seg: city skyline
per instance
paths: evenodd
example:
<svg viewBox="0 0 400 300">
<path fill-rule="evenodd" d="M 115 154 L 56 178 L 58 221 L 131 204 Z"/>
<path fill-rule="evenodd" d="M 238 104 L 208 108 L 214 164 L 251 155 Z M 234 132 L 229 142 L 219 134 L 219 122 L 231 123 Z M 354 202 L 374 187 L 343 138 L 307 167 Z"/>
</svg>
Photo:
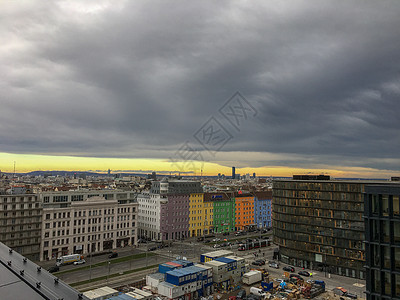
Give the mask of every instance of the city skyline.
<svg viewBox="0 0 400 300">
<path fill-rule="evenodd" d="M 143 159 L 125 159 L 115 158 L 111 159 L 103 158 L 56 156 L 34 155 L 20 155 L 0 153 L 0 163 L 2 172 L 10 173 L 14 172 L 14 162 L 16 162 L 16 173 L 26 173 L 34 171 L 82 171 L 102 173 L 106 174 L 109 168 L 112 173 L 139 173 L 146 174 L 154 171 L 163 174 L 176 174 L 196 176 L 200 176 L 202 166 L 204 176 L 215 176 L 219 173 L 231 178 L 231 166 L 223 166 L 213 163 L 197 163 L 198 167 L 198 172 L 190 172 L 181 171 L 173 166 L 169 160 Z M 354 168 L 342 166 L 342 169 L 330 169 L 292 168 L 286 167 L 272 166 L 263 168 L 240 168 L 236 167 L 236 173 L 242 175 L 256 173 L 257 176 L 275 176 L 290 177 L 295 174 L 325 174 L 330 175 L 335 178 L 366 178 L 389 179 L 399 173 L 388 170 L 385 171 L 365 168 Z"/>
<path fill-rule="evenodd" d="M 256 173 L 263 176 L 290 176 L 296 173 L 327 173 L 334 177 L 388 178 L 399 175 L 400 120 L 397 115 L 400 108 L 399 50 L 400 5 L 398 1 L 379 2 L 366 0 L 361 7 L 358 2 L 306 1 L 270 3 L 261 1 L 248 2 L 161 2 L 151 1 L 119 2 L 102 0 L 94 2 L 74 1 L 63 2 L 21 1 L 0 3 L 0 18 L 4 21 L 0 33 L 5 39 L 0 53 L 1 73 L 0 170 L 12 173 L 14 160 L 20 172 L 38 170 L 149 170 L 163 172 L 179 172 L 196 175 L 230 174 L 231 166 L 237 166 L 237 173 Z M 192 158 L 198 161 L 195 167 L 188 163 Z"/>
</svg>

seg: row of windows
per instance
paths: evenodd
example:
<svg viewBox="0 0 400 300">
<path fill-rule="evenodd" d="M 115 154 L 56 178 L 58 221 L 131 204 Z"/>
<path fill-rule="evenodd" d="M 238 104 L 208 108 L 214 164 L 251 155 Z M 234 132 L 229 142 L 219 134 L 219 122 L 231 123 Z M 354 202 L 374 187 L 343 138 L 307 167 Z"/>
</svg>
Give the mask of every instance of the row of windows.
<svg viewBox="0 0 400 300">
<path fill-rule="evenodd" d="M 398 274 L 392 274 L 388 272 L 383 272 L 376 270 L 372 270 L 371 273 L 371 281 L 372 285 L 371 292 L 376 293 L 388 296 L 395 297 L 400 297 L 400 275 Z M 393 295 L 391 287 L 392 283 L 394 283 L 394 286 Z M 376 299 L 381 299 L 381 297 L 377 297 Z"/>
<path fill-rule="evenodd" d="M 319 226 L 338 229 L 343 229 L 342 232 L 345 229 L 351 230 L 364 231 L 364 227 L 361 222 L 346 220 L 334 219 L 322 217 L 315 217 L 311 218 L 306 216 L 298 216 L 294 215 L 282 214 L 274 212 L 273 220 L 280 221 L 283 223 L 290 223 L 303 224 L 309 226 L 309 227 L 314 226 Z"/>
<path fill-rule="evenodd" d="M 361 250 L 330 247 L 329 248 L 325 245 L 318 243 L 306 243 L 302 241 L 296 241 L 285 238 L 279 237 L 274 237 L 274 241 L 283 249 L 289 248 L 296 251 L 298 257 L 306 260 L 315 261 L 315 253 L 319 253 L 322 255 L 324 255 L 326 251 L 331 262 L 329 263 L 332 265 L 338 266 L 362 268 L 364 264 L 365 260 L 365 252 Z"/>
<path fill-rule="evenodd" d="M 69 202 L 69 201 L 69 197 L 71 199 L 70 201 L 76 202 L 77 201 L 85 201 L 85 195 L 87 199 L 93 197 L 97 197 L 101 196 L 105 199 L 107 200 L 114 199 L 114 194 L 101 194 L 103 195 L 97 194 L 90 194 L 86 196 L 86 194 L 79 194 L 77 195 L 61 195 L 43 196 L 43 202 L 46 203 L 50 203 L 51 196 L 54 203 L 55 202 Z M 128 195 L 124 193 L 122 194 L 117 194 L 117 199 L 127 199 Z"/>
<path fill-rule="evenodd" d="M 369 199 L 369 203 L 371 203 L 370 212 L 368 212 L 374 216 L 378 216 L 389 217 L 389 215 L 392 217 L 400 217 L 400 199 L 399 195 L 381 195 L 383 194 L 375 195 L 370 195 L 372 194 L 368 195 Z"/>
<path fill-rule="evenodd" d="M 276 197 L 274 200 L 274 212 L 277 206 L 291 206 L 298 207 L 302 209 L 311 208 L 322 208 L 326 209 L 344 211 L 344 210 L 349 211 L 363 212 L 364 208 L 364 204 L 360 202 L 361 203 L 343 202 L 334 201 L 326 200 L 328 201 L 320 200 L 297 199 L 293 198 L 285 198 Z"/>
<path fill-rule="evenodd" d="M 335 182 L 328 182 L 330 181 L 322 182 L 309 182 L 287 181 L 280 181 L 278 180 L 273 182 L 274 187 L 273 191 L 274 197 L 277 190 L 281 189 L 302 190 L 319 191 L 342 192 L 349 192 L 362 193 L 364 190 L 364 185 L 355 183 Z"/>
<path fill-rule="evenodd" d="M 361 250 L 363 251 L 365 247 L 362 239 L 359 238 L 362 236 L 352 236 L 347 239 L 340 238 L 327 236 L 315 235 L 311 235 L 307 233 L 303 232 L 299 229 L 295 232 L 285 231 L 286 230 L 281 230 L 275 229 L 275 236 L 280 238 L 290 240 L 294 240 L 303 243 L 313 243 L 327 246 L 331 246 L 331 249 L 338 248 L 343 248 L 352 249 L 357 251 Z"/>
<path fill-rule="evenodd" d="M 369 222 L 371 238 L 374 241 L 379 241 L 383 243 L 388 243 L 400 245 L 400 222 L 395 221 L 383 220 L 374 220 L 370 219 Z"/>
<path fill-rule="evenodd" d="M 26 209 L 39 208 L 40 206 L 40 204 L 38 203 L 22 203 L 20 204 L 5 204 L 2 206 L 4 211 L 13 210 L 21 210 Z"/>
<path fill-rule="evenodd" d="M 2 202 L 5 203 L 11 202 L 13 203 L 17 202 L 21 202 L 36 201 L 36 197 L 29 196 L 27 197 L 6 197 L 2 198 Z"/>
</svg>

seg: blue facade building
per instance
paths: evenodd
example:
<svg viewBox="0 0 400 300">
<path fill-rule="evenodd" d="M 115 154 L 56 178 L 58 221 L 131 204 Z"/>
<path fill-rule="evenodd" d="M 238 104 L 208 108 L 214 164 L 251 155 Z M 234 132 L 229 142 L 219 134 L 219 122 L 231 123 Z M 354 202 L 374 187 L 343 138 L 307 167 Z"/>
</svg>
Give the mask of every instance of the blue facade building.
<svg viewBox="0 0 400 300">
<path fill-rule="evenodd" d="M 254 223 L 256 227 L 263 228 L 270 228 L 272 225 L 271 219 L 272 209 L 272 191 L 264 191 L 260 192 L 255 192 L 254 203 L 254 208 L 255 212 L 254 219 Z"/>
</svg>

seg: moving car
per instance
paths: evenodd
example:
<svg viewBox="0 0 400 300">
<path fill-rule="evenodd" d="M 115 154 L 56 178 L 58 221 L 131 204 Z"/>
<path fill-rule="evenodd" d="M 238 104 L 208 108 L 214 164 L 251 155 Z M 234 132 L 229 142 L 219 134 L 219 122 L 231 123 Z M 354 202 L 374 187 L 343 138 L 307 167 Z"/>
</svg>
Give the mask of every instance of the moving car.
<svg viewBox="0 0 400 300">
<path fill-rule="evenodd" d="M 199 242 L 204 241 L 204 237 L 198 237 L 197 240 Z"/>
<path fill-rule="evenodd" d="M 298 274 L 304 276 L 309 277 L 310 275 L 310 273 L 306 271 L 299 271 Z"/>
<path fill-rule="evenodd" d="M 284 269 L 282 270 L 289 272 L 295 272 L 295 268 L 291 266 L 286 266 L 282 268 Z"/>
<path fill-rule="evenodd" d="M 157 250 L 157 247 L 155 246 L 151 246 L 153 247 L 149 247 L 148 250 L 149 251 L 153 251 Z"/>
<path fill-rule="evenodd" d="M 85 264 L 83 263 L 87 262 L 83 259 L 80 260 L 73 263 L 75 265 Z"/>
<path fill-rule="evenodd" d="M 111 258 L 109 259 L 114 258 L 118 257 L 118 253 L 116 252 L 112 252 L 114 253 L 109 254 L 108 258 Z"/>
<path fill-rule="evenodd" d="M 223 235 L 225 236 L 227 236 L 231 233 L 227 232 L 224 232 Z"/>
<path fill-rule="evenodd" d="M 265 265 L 265 260 L 261 259 L 260 259 L 255 260 L 259 262 L 263 265 Z"/>
<path fill-rule="evenodd" d="M 220 241 L 220 238 L 215 238 L 211 241 L 216 242 Z"/>
<path fill-rule="evenodd" d="M 60 266 L 53 266 L 49 268 L 48 271 L 49 272 L 51 273 L 58 272 L 60 268 L 58 267 Z"/>
<path fill-rule="evenodd" d="M 252 264 L 253 265 L 261 266 L 265 264 L 266 263 L 262 263 L 262 261 L 256 260 L 257 261 L 253 261 Z"/>
</svg>

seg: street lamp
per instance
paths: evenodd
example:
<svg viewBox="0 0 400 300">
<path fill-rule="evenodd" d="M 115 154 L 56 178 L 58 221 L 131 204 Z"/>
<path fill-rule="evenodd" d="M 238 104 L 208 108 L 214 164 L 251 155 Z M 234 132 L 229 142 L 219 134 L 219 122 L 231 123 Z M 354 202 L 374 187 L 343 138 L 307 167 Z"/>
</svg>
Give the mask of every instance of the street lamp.
<svg viewBox="0 0 400 300">
<path fill-rule="evenodd" d="M 91 263 L 92 257 L 90 247 L 91 249 L 90 244 L 90 242 L 88 245 L 89 259 L 90 274 L 89 275 L 89 281 L 91 281 L 91 274 L 92 276 L 91 267 Z"/>
<path fill-rule="evenodd" d="M 108 269 L 107 280 L 107 284 L 108 284 L 110 272 L 110 259 L 108 262 Z"/>
</svg>

